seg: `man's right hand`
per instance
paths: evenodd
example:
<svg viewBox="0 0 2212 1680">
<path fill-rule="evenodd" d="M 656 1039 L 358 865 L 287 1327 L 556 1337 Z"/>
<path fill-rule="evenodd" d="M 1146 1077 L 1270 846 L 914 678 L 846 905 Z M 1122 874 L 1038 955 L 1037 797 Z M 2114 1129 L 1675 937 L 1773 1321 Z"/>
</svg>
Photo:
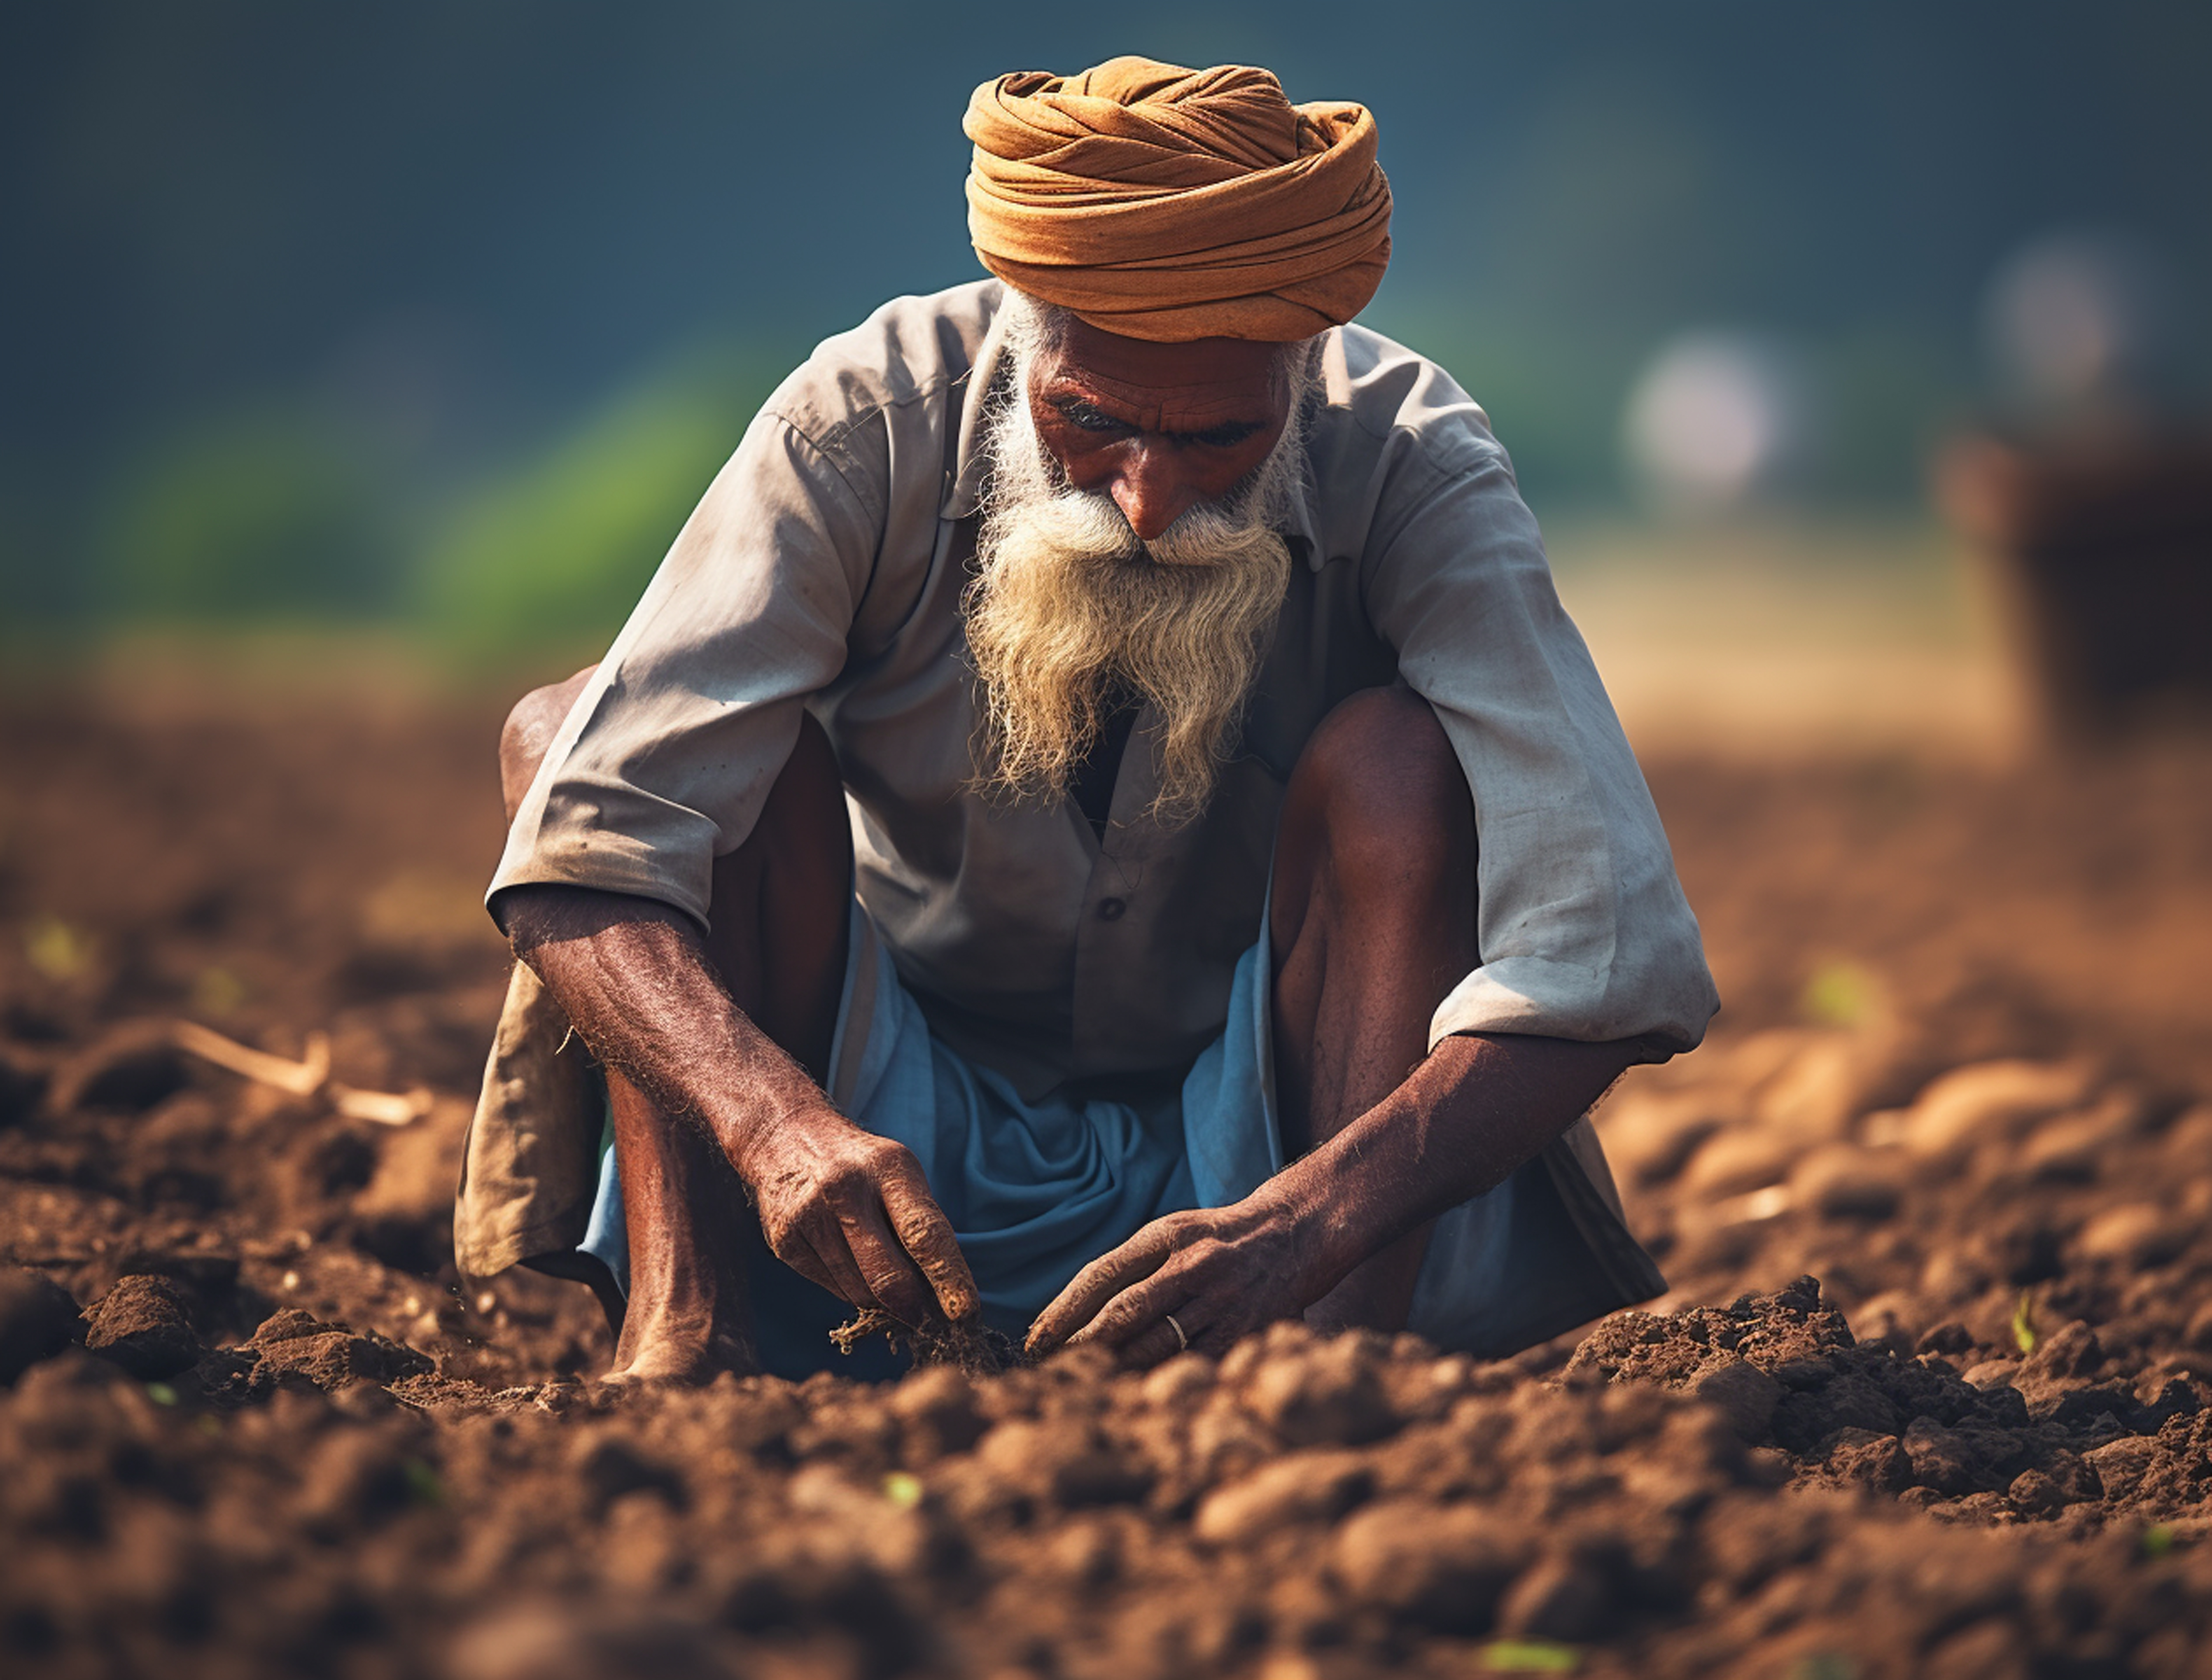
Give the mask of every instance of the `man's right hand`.
<svg viewBox="0 0 2212 1680">
<path fill-rule="evenodd" d="M 646 1094 L 672 1124 L 703 1123 L 751 1193 L 769 1248 L 781 1262 L 860 1309 L 876 1306 L 909 1325 L 975 1314 L 981 1299 L 952 1231 L 909 1150 L 854 1124 L 833 1107 L 810 1074 L 738 1007 L 705 956 L 696 928 L 674 910 L 636 898 L 541 884 L 509 889 L 504 916 L 518 955 L 535 969 L 597 1056 Z"/>
<path fill-rule="evenodd" d="M 784 1116 L 731 1152 L 733 1164 L 753 1193 L 764 1236 L 772 1252 L 792 1269 L 858 1307 L 877 1306 L 906 1324 L 921 1325 L 939 1315 L 961 1321 L 979 1311 L 980 1295 L 946 1217 L 930 1194 L 920 1164 L 905 1147 L 857 1127 L 824 1103 L 798 1114 Z"/>
</svg>

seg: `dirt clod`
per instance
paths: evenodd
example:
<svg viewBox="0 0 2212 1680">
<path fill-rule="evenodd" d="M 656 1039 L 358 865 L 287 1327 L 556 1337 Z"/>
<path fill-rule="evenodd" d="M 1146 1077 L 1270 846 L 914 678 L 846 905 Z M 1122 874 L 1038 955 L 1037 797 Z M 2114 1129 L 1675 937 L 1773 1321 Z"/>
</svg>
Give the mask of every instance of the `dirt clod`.
<svg viewBox="0 0 2212 1680">
<path fill-rule="evenodd" d="M 2212 929 L 2212 758 L 2193 752 L 1930 776 L 1897 764 L 1653 764 L 1652 780 L 1729 1006 L 1705 1050 L 1631 1075 L 1598 1113 L 1635 1227 L 1662 1259 L 1671 1293 L 1503 1363 L 1291 1324 L 1138 1374 L 1089 1349 L 1024 1366 L 1003 1346 L 938 1342 L 896 1383 L 726 1377 L 695 1389 L 602 1385 L 612 1344 L 589 1293 L 524 1270 L 464 1281 L 445 1251 L 444 1200 L 509 959 L 476 902 L 500 837 L 486 766 L 501 709 L 131 709 L 51 697 L 0 736 L 9 848 L 0 918 L 0 1664 L 12 1675 L 568 1680 L 1231 1674 L 1340 1680 L 1510 1671 L 1648 1677 L 2190 1676 L 2212 1646 L 2212 1053 L 2198 971 Z M 285 1057 L 326 1032 L 337 1079 L 364 1089 L 434 1091 L 432 1112 L 398 1132 L 164 1057 L 131 1024 L 222 1006 L 222 1032 Z M 88 965 L 63 989 L 27 965 L 15 921 L 36 916 L 78 928 Z M 1865 971 L 1862 1019 L 1806 1023 L 1807 977 L 1832 952 Z"/>
<path fill-rule="evenodd" d="M 189 1369 L 198 1362 L 204 1350 L 193 1323 L 194 1304 L 184 1288 L 170 1278 L 156 1275 L 129 1275 L 123 1278 L 88 1314 L 87 1348 L 119 1365 L 131 1374 L 146 1379 L 167 1379 Z"/>
<path fill-rule="evenodd" d="M 1335 1541 L 1333 1566 L 1354 1601 L 1427 1628 L 1462 1634 L 1481 1633 L 1493 1623 L 1499 1596 L 1520 1572 L 1525 1561 L 1518 1546 L 1479 1511 L 1466 1507 L 1440 1507 L 1409 1500 L 1368 1507 L 1344 1525 Z"/>
<path fill-rule="evenodd" d="M 42 1275 L 17 1267 L 0 1267 L 0 1383 L 13 1383 L 26 1369 L 65 1348 L 81 1326 L 77 1305 L 69 1293 Z"/>
</svg>

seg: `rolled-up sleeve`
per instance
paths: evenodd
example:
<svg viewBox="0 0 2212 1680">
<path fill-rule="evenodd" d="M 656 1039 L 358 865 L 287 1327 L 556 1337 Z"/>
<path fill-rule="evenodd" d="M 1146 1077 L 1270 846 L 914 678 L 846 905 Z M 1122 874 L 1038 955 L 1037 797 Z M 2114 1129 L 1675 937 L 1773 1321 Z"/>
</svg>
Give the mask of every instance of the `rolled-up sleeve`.
<svg viewBox="0 0 2212 1680">
<path fill-rule="evenodd" d="M 524 884 L 560 884 L 626 893 L 665 902 L 706 924 L 714 860 L 745 840 L 797 738 L 802 701 L 836 679 L 846 660 L 848 634 L 881 541 L 884 484 L 866 470 L 866 437 L 842 436 L 829 453 L 772 405 L 759 415 L 683 529 L 636 607 L 556 737 L 516 818 L 486 900 L 496 917 L 501 893 Z"/>
<path fill-rule="evenodd" d="M 1472 790 L 1478 832 L 1478 966 L 1451 989 L 1433 1013 L 1430 1041 L 1472 1031 L 1537 1034 L 1592 1042 L 1644 1038 L 1653 1059 L 1695 1047 L 1718 1004 L 1698 934 L 1645 783 L 1584 643 L 1558 599 L 1534 519 L 1520 497 L 1503 453 L 1484 433 L 1442 467 L 1428 459 L 1401 466 L 1434 482 L 1395 499 L 1411 510 L 1395 530 L 1377 530 L 1363 582 L 1370 618 L 1398 653 L 1401 676 L 1432 704 Z"/>
</svg>

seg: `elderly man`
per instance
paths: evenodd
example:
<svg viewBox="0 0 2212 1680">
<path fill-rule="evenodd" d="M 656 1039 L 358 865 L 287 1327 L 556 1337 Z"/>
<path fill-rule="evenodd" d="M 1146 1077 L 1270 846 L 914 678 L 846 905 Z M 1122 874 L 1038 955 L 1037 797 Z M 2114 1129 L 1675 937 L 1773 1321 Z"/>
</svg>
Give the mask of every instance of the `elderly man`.
<svg viewBox="0 0 2212 1680">
<path fill-rule="evenodd" d="M 1499 1356 L 1664 1287 L 1626 1227 L 1584 1112 L 1625 1068 L 1693 1047 L 1717 1002 L 1650 800 L 1481 411 L 1433 364 L 1350 322 L 1384 271 L 1390 204 L 1370 115 L 1354 104 L 1290 105 L 1272 75 L 1119 58 L 1076 77 L 1014 74 L 978 88 L 969 108 L 970 234 L 991 280 L 895 302 L 816 351 L 758 414 L 601 665 L 519 706 L 502 746 L 512 831 L 489 899 L 521 959 L 471 1140 L 456 1231 L 465 1270 L 528 1263 L 597 1281 L 621 1323 L 614 1376 L 680 1381 L 756 1366 L 796 1375 L 825 1363 L 828 1329 L 860 1306 L 915 1324 L 977 1318 L 1038 1350 L 1097 1341 L 1138 1364 L 1231 1342 L 1276 1318 L 1416 1330 L 1441 1345 Z"/>
</svg>

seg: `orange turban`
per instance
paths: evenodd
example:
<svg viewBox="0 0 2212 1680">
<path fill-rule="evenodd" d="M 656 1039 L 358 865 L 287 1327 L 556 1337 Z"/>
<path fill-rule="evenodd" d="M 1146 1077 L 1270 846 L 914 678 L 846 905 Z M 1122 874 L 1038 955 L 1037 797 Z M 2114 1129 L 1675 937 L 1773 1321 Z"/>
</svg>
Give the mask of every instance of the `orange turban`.
<svg viewBox="0 0 2212 1680">
<path fill-rule="evenodd" d="M 967 186 L 971 239 L 985 266 L 1011 285 L 1113 333 L 1162 343 L 1215 336 L 1274 343 L 1301 339 L 1350 320 L 1373 296 L 1389 259 L 1391 194 L 1376 160 L 1376 125 L 1365 107 L 1347 102 L 1291 106 L 1274 75 L 1232 65 L 1197 71 L 1124 56 L 1072 78 L 1023 71 L 978 87 L 963 125 L 975 149 Z"/>
</svg>

